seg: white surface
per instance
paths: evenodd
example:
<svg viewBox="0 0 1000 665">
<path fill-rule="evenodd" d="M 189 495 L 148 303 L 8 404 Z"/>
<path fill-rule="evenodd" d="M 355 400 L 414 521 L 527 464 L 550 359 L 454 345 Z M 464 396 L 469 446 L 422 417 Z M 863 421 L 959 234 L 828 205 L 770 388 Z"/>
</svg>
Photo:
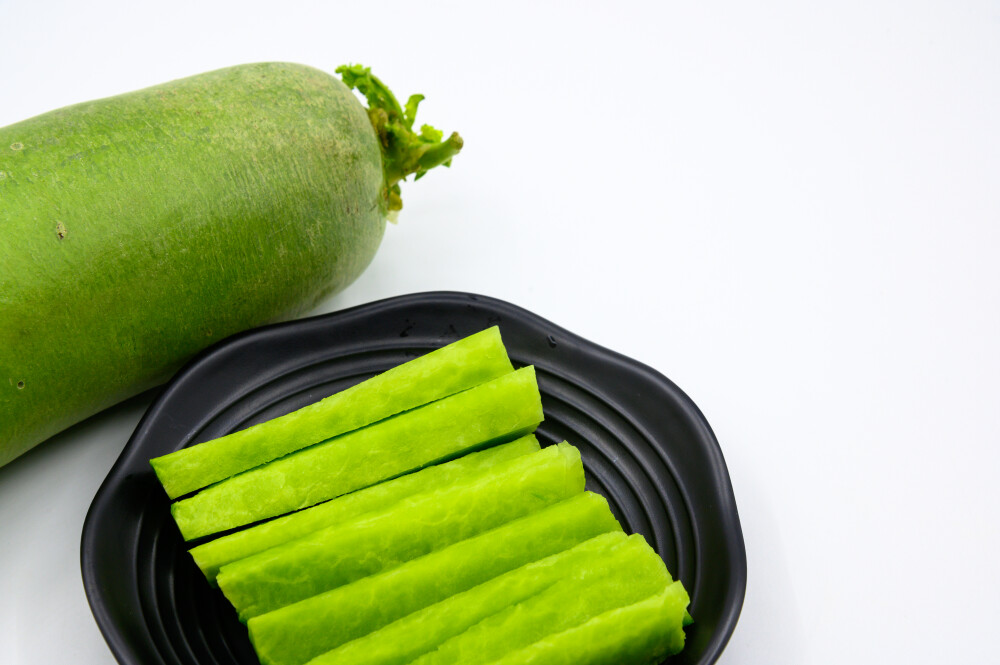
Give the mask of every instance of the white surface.
<svg viewBox="0 0 1000 665">
<path fill-rule="evenodd" d="M 995 662 L 991 634 L 1000 615 L 998 492 L 991 482 L 1000 464 L 1000 267 L 1000 6 L 996 2 L 696 3 L 503 3 L 493 10 L 480 3 L 193 3 L 29 3 L 0 0 L 0 126 L 63 105 L 240 62 L 277 59 L 303 62 L 331 71 L 344 61 L 367 63 L 402 96 L 424 92 L 423 120 L 464 135 L 467 148 L 450 169 L 403 188 L 406 209 L 362 279 L 322 307 L 323 312 L 407 292 L 438 289 L 473 291 L 510 300 L 605 346 L 642 360 L 674 379 L 703 409 L 722 443 L 736 492 L 748 551 L 749 585 L 741 620 L 722 664 Z M 0 471 L 0 661 L 6 665 L 113 665 L 82 592 L 78 560 L 79 530 L 90 500 L 149 402 L 139 398 L 78 425 Z"/>
</svg>

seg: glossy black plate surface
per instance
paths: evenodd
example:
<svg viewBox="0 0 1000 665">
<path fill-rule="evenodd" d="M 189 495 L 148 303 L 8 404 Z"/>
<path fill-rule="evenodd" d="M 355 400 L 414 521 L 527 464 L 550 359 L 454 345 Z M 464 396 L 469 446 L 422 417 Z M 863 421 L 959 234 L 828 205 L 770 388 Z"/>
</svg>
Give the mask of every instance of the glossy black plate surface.
<svg viewBox="0 0 1000 665">
<path fill-rule="evenodd" d="M 730 480 L 718 443 L 699 409 L 677 386 L 651 368 L 600 347 L 509 303 L 465 293 L 434 292 L 398 297 L 323 316 L 262 328 L 229 338 L 204 352 L 181 370 L 150 407 L 96 495 L 84 525 L 80 554 L 84 585 L 94 616 L 115 657 L 124 665 L 257 665 L 247 634 L 228 602 L 208 585 L 188 555 L 168 512 L 169 503 L 147 462 L 150 458 L 234 431 L 297 409 L 425 352 L 497 323 L 514 365 L 536 365 L 546 419 L 537 432 L 544 445 L 566 439 L 581 449 L 590 489 L 605 496 L 627 532 L 641 532 L 691 593 L 694 624 L 688 628 L 686 650 L 668 661 L 672 665 L 713 663 L 720 656 L 737 623 L 746 587 L 745 548 Z"/>
</svg>

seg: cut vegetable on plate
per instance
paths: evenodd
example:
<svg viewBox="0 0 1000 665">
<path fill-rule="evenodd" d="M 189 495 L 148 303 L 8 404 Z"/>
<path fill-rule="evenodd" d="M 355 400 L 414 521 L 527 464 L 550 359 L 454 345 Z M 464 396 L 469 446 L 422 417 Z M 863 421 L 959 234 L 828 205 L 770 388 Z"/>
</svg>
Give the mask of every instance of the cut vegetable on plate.
<svg viewBox="0 0 1000 665">
<path fill-rule="evenodd" d="M 642 665 L 649 654 L 668 654 L 683 644 L 687 599 L 661 559 L 640 535 L 625 537 L 605 498 L 585 490 L 585 472 L 580 452 L 566 441 L 542 448 L 530 432 L 544 419 L 534 367 L 512 370 L 495 328 L 455 343 L 349 389 L 347 398 L 335 396 L 245 431 L 246 435 L 199 444 L 210 453 L 188 452 L 183 470 L 187 478 L 206 477 L 199 466 L 237 444 L 273 450 L 269 436 L 292 452 L 221 481 L 173 504 L 170 510 L 185 538 L 199 537 L 269 517 L 279 517 L 193 547 L 191 554 L 208 581 L 217 585 L 245 623 L 261 665 L 321 665 L 369 663 L 373 665 L 482 665 L 520 653 L 550 658 L 550 643 L 560 644 L 574 630 L 602 646 L 606 665 Z M 368 408 L 361 417 L 339 413 L 369 393 L 377 403 L 382 391 L 435 397 L 395 415 Z M 645 646 L 622 646 L 604 635 L 623 610 L 640 625 L 658 623 L 670 640 L 642 634 Z M 450 349 L 480 349 L 492 358 L 464 360 L 489 370 L 441 369 Z M 296 449 L 288 441 L 317 438 L 317 422 L 356 424 L 357 429 Z M 668 612 L 646 602 L 673 588 Z M 435 389 L 434 368 L 447 375 L 447 388 Z M 462 383 L 478 383 L 456 392 L 454 375 L 467 376 Z"/>
<path fill-rule="evenodd" d="M 584 474 L 578 451 L 566 443 L 497 464 L 449 487 L 438 488 L 404 499 L 382 511 L 369 513 L 222 567 L 217 578 L 218 584 L 244 620 L 399 565 L 409 560 L 471 537 L 559 502 L 584 491 Z"/>
<path fill-rule="evenodd" d="M 550 587 L 505 608 L 475 624 L 462 633 L 444 642 L 433 651 L 413 661 L 413 665 L 480 665 L 532 644 L 548 636 L 582 624 L 597 615 L 641 601 L 665 590 L 672 580 L 662 561 L 649 547 L 641 537 L 633 537 L 628 544 L 576 568 L 568 579 L 558 581 Z"/>
<path fill-rule="evenodd" d="M 663 591 L 643 601 L 599 615 L 582 624 L 539 640 L 533 644 L 511 652 L 494 661 L 489 665 L 612 665 L 616 663 L 629 663 L 640 665 L 655 663 L 682 650 L 684 644 L 683 615 L 689 599 L 680 582 L 674 582 Z"/>
<path fill-rule="evenodd" d="M 398 366 L 320 401 L 261 424 L 151 460 L 154 471 L 170 498 L 176 498 L 306 447 L 462 391 L 513 371 L 498 329 L 492 327 Z"/>
<path fill-rule="evenodd" d="M 343 644 L 349 652 L 352 639 L 358 639 L 392 621 L 527 564 L 556 555 L 602 534 L 621 533 L 621 527 L 611 514 L 604 499 L 592 493 L 583 493 L 553 506 L 414 560 L 381 574 L 361 579 L 351 584 L 252 619 L 248 623 L 251 639 L 265 665 L 288 665 L 302 662 Z M 561 574 L 570 575 L 581 557 L 554 560 L 530 570 L 536 579 L 518 583 L 544 586 L 552 582 L 553 566 L 559 566 Z M 436 628 L 440 631 L 458 631 L 461 622 Z M 450 621 L 456 613 L 445 613 L 444 620 Z M 394 643 L 395 648 L 405 648 L 405 641 Z"/>
<path fill-rule="evenodd" d="M 619 530 L 613 530 L 552 555 L 527 564 L 412 613 L 315 658 L 311 663 L 315 665 L 403 665 L 424 654 L 434 650 L 448 639 L 462 633 L 479 622 L 507 608 L 536 595 L 559 581 L 585 574 L 593 566 L 639 536 L 627 536 Z M 269 617 L 279 617 L 279 611 L 250 621 L 252 638 Z M 294 631 L 282 631 L 279 635 L 287 641 Z M 258 649 L 264 652 L 260 639 L 255 639 Z M 292 662 L 274 658 L 273 663 Z M 605 511 L 598 510 L 598 515 L 605 516 Z"/>
<path fill-rule="evenodd" d="M 304 508 L 496 442 L 516 438 L 531 432 L 544 417 L 533 368 L 525 367 L 470 389 L 299 451 L 218 483 L 172 505 L 171 511 L 186 541 Z"/>
<path fill-rule="evenodd" d="M 507 460 L 539 450 L 537 439 L 532 434 L 511 442 L 474 453 L 366 488 L 317 505 L 216 539 L 193 548 L 190 552 L 196 563 L 213 585 L 220 567 L 288 542 L 311 534 L 324 528 L 347 522 L 364 514 L 386 508 L 406 498 L 430 489 L 450 486 L 467 476 L 492 467 Z"/>
</svg>

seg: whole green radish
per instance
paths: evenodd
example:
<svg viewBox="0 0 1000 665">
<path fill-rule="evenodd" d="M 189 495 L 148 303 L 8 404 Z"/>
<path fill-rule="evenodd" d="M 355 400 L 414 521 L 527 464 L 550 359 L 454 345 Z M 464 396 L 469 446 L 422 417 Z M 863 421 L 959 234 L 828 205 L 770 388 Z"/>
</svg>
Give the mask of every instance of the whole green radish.
<svg viewBox="0 0 1000 665">
<path fill-rule="evenodd" d="M 434 128 L 412 129 L 419 96 L 412 96 L 404 108 L 369 70 L 356 66 L 339 68 L 343 81 L 312 68 L 281 62 L 231 67 L 115 97 L 71 106 L 0 129 L 0 466 L 54 434 L 107 407 L 166 380 L 188 358 L 211 343 L 241 330 L 298 316 L 354 280 L 370 262 L 380 242 L 387 218 L 401 207 L 398 182 L 413 172 L 418 178 L 435 165 L 447 164 L 462 146 L 457 133 L 445 140 Z M 350 88 L 358 88 L 369 101 L 367 111 Z"/>
</svg>

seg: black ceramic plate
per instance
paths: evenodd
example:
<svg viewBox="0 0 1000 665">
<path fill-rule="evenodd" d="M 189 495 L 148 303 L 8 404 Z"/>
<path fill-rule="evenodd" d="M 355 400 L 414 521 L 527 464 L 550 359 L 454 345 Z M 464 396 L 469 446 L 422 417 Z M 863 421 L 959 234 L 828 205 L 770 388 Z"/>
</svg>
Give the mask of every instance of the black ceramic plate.
<svg viewBox="0 0 1000 665">
<path fill-rule="evenodd" d="M 537 432 L 544 445 L 567 439 L 581 449 L 589 489 L 604 495 L 627 532 L 641 532 L 691 593 L 693 618 L 685 650 L 668 663 L 706 665 L 716 661 L 733 632 L 742 606 L 746 583 L 745 550 L 731 484 L 719 446 L 701 412 L 677 386 L 651 368 L 595 345 L 511 304 L 473 294 L 438 292 L 399 297 L 319 317 L 266 327 L 229 338 L 200 355 L 180 371 L 148 410 L 95 497 L 84 524 L 81 548 L 83 582 L 94 616 L 115 657 L 122 665 L 257 665 L 247 634 L 223 595 L 211 589 L 190 558 L 169 515 L 168 502 L 148 464 L 149 459 L 295 410 L 423 353 L 497 323 L 515 366 L 536 365 L 546 419 Z"/>
</svg>

